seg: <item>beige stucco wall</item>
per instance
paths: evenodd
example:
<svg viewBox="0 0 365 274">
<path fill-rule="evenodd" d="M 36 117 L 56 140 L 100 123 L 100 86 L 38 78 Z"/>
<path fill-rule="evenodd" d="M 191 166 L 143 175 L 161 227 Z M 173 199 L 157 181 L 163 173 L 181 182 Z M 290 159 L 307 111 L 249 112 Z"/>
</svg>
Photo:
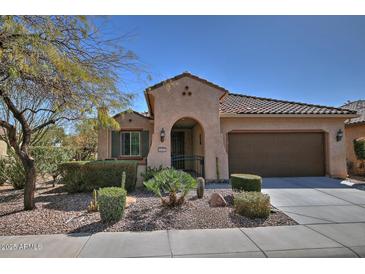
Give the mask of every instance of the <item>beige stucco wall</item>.
<svg viewBox="0 0 365 274">
<path fill-rule="evenodd" d="M 143 178 L 141 174 L 146 172 L 146 167 L 148 167 L 144 164 L 141 164 L 137 166 L 137 174 L 136 187 L 143 187 Z"/>
<path fill-rule="evenodd" d="M 260 130 L 275 131 L 286 131 L 284 130 L 293 131 L 324 131 L 326 140 L 326 169 L 329 176 L 344 178 L 347 176 L 346 165 L 346 155 L 345 138 L 339 142 L 336 141 L 336 135 L 338 130 L 341 129 L 344 131 L 344 118 L 276 118 L 262 117 L 258 118 L 254 117 L 250 118 L 244 117 L 246 118 L 221 118 L 221 128 L 224 138 L 224 143 L 227 150 L 228 150 L 228 133 L 235 130 L 262 131 Z"/>
<path fill-rule="evenodd" d="M 204 134 L 200 125 L 198 124 L 194 126 L 192 130 L 193 144 L 193 154 L 196 155 L 200 156 L 204 156 Z M 200 141 L 200 135 L 201 137 L 201 144 Z"/>
<path fill-rule="evenodd" d="M 127 112 L 119 115 L 116 119 L 120 125 L 121 130 L 149 130 L 149 140 L 151 144 L 151 142 L 153 131 L 153 120 L 147 118 L 132 112 Z M 105 129 L 100 129 L 98 133 L 98 159 L 106 159 L 111 158 L 111 130 Z"/>
<path fill-rule="evenodd" d="M 218 157 L 220 163 L 219 168 L 219 173 L 222 178 L 228 178 L 228 159 L 226 151 L 223 144 L 223 138 L 220 129 L 219 106 L 219 99 L 224 93 L 222 90 L 212 87 L 194 79 L 187 77 L 183 77 L 173 82 L 172 85 L 165 85 L 150 91 L 154 99 L 154 133 L 152 137 L 152 143 L 147 160 L 148 165 L 157 167 L 161 164 L 166 167 L 171 166 L 171 129 L 176 121 L 182 118 L 191 118 L 199 122 L 203 129 L 204 133 L 204 146 L 207 148 L 204 153 L 205 161 L 205 175 L 206 179 L 217 179 L 216 164 L 216 157 Z M 167 135 L 163 143 L 160 139 L 160 132 L 163 127 Z M 191 96 L 187 94 L 190 90 Z M 188 91 L 184 88 L 188 86 Z M 186 92 L 185 96 L 181 93 Z"/>
<path fill-rule="evenodd" d="M 6 155 L 7 153 L 6 154 L 7 150 L 7 146 L 5 142 L 0 140 L 0 157 Z"/>
<path fill-rule="evenodd" d="M 358 166 L 358 161 L 354 152 L 353 145 L 353 140 L 358 138 L 363 137 L 365 138 L 365 124 L 361 125 L 355 126 L 347 126 L 345 129 L 346 143 L 346 147 L 347 159 L 353 163 L 353 169 L 351 173 L 355 174 L 364 172 L 364 169 L 360 169 Z"/>
<path fill-rule="evenodd" d="M 0 156 L 6 155 L 7 153 L 7 146 L 5 142 L 1 140 L 0 141 Z M 0 128 L 0 134 L 1 136 L 5 136 L 5 130 L 2 128 Z"/>
</svg>

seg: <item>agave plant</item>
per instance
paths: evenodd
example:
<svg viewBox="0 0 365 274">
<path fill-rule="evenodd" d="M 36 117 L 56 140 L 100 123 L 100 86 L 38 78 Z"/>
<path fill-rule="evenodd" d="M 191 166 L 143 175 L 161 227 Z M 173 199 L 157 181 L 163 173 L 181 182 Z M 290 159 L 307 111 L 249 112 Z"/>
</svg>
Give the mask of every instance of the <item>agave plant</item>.
<svg viewBox="0 0 365 274">
<path fill-rule="evenodd" d="M 165 169 L 159 172 L 151 179 L 144 183 L 147 189 L 151 191 L 160 198 L 163 205 L 171 206 L 175 206 L 183 204 L 185 200 L 185 196 L 187 195 L 189 191 L 196 187 L 197 182 L 190 174 L 170 168 L 171 169 Z M 162 197 L 168 192 L 168 197 L 166 198 Z"/>
</svg>

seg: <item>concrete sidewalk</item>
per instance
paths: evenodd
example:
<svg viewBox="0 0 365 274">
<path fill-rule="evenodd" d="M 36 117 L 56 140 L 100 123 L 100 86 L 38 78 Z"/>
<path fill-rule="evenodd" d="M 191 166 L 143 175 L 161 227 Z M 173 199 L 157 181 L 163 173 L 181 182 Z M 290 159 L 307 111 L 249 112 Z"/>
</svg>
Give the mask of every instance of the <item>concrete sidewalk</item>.
<svg viewBox="0 0 365 274">
<path fill-rule="evenodd" d="M 83 234 L 61 235 L 9 236 L 0 236 L 0 257 L 365 257 L 365 223 L 347 223 L 345 224 L 326 224 L 268 227 L 194 230 L 177 230 L 146 232 L 117 232 L 113 233 L 103 232 L 91 235 Z"/>
</svg>

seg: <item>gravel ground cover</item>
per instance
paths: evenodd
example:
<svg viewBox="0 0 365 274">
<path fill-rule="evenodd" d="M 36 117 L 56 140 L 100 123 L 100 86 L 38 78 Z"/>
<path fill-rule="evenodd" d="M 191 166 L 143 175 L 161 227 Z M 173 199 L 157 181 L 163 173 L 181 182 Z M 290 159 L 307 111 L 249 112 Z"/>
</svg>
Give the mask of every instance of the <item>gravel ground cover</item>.
<svg viewBox="0 0 365 274">
<path fill-rule="evenodd" d="M 91 193 L 67 194 L 61 185 L 54 187 L 47 185 L 40 185 L 36 192 L 36 209 L 32 211 L 23 211 L 23 190 L 13 190 L 6 186 L 0 187 L 0 235 L 50 234 L 83 232 L 92 233 L 103 231 L 146 231 L 170 229 L 194 229 L 217 228 L 244 227 L 293 225 L 297 223 L 282 212 L 276 210 L 267 219 L 251 219 L 235 214 L 232 205 L 232 191 L 228 189 L 206 189 L 203 199 L 197 199 L 195 190 L 188 194 L 186 203 L 180 207 L 172 208 L 162 207 L 158 198 L 143 190 L 138 190 L 130 194 L 137 201 L 128 207 L 122 220 L 113 224 L 106 224 L 101 222 L 99 213 L 87 213 L 86 209 L 92 197 Z M 227 207 L 211 208 L 208 203 L 211 192 L 218 192 L 222 194 L 228 203 Z"/>
</svg>

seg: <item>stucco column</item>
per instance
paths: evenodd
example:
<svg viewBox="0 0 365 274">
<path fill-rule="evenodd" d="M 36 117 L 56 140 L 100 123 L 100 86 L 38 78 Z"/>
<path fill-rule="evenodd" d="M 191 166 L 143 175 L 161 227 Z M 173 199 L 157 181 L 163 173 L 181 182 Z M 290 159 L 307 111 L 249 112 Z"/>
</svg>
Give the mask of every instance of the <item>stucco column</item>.
<svg viewBox="0 0 365 274">
<path fill-rule="evenodd" d="M 155 120 L 154 132 L 152 135 L 152 141 L 148 156 L 147 157 L 147 165 L 153 167 L 158 167 L 161 165 L 164 167 L 171 167 L 171 126 L 165 123 L 158 122 L 158 120 Z M 161 142 L 160 131 L 161 133 L 162 127 L 165 131 L 165 138 L 163 142 Z"/>
<path fill-rule="evenodd" d="M 98 132 L 98 138 L 97 159 L 99 160 L 103 160 L 109 158 L 110 158 L 110 137 L 109 130 L 107 129 L 99 129 Z"/>
<path fill-rule="evenodd" d="M 219 128 L 211 127 L 206 129 L 205 140 L 205 176 L 207 180 L 224 180 L 229 178 L 228 169 L 228 157 L 223 144 L 223 138 L 220 132 Z M 219 171 L 217 174 L 217 165 Z M 218 162 L 215 160 L 218 159 Z"/>
<path fill-rule="evenodd" d="M 346 154 L 346 137 L 345 134 L 341 141 L 336 140 L 337 131 L 340 129 L 344 132 L 344 127 L 342 124 L 341 127 L 335 127 L 330 131 L 328 133 L 328 154 L 327 154 L 329 166 L 328 165 L 329 171 L 329 175 L 334 177 L 345 178 L 347 177 Z"/>
</svg>

